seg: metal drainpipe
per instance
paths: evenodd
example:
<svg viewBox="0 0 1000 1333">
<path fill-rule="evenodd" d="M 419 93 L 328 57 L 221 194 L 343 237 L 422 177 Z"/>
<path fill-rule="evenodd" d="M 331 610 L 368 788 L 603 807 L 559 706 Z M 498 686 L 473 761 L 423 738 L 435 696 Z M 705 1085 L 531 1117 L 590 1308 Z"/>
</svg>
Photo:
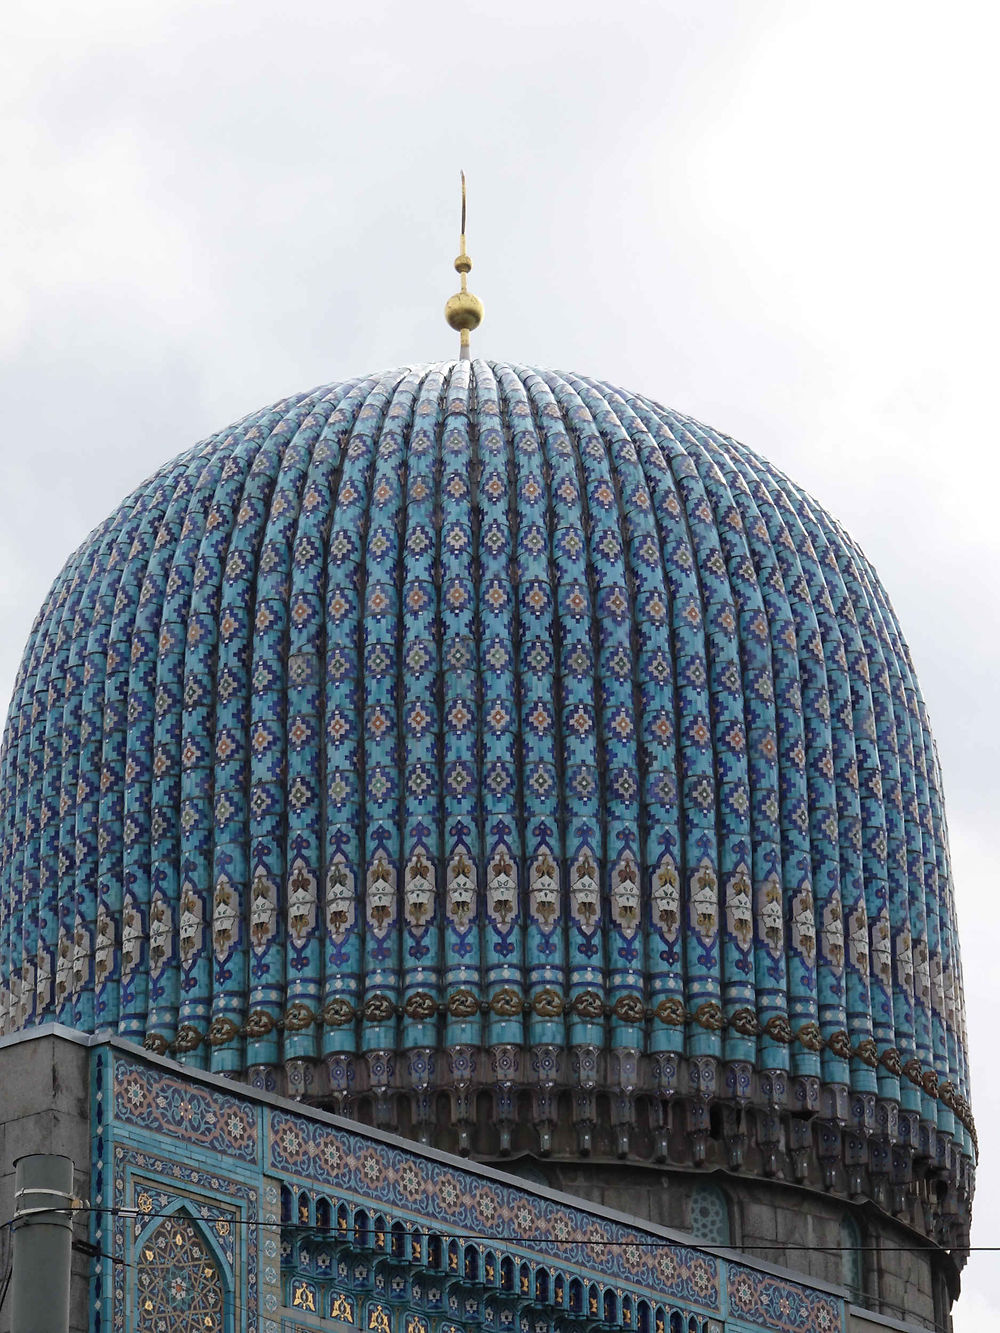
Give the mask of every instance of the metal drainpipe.
<svg viewBox="0 0 1000 1333">
<path fill-rule="evenodd" d="M 12 1316 L 11 1333 L 69 1333 L 73 1187 L 73 1162 L 63 1155 L 33 1154 L 19 1158 L 15 1164 L 15 1188 L 12 1266 Z"/>
</svg>

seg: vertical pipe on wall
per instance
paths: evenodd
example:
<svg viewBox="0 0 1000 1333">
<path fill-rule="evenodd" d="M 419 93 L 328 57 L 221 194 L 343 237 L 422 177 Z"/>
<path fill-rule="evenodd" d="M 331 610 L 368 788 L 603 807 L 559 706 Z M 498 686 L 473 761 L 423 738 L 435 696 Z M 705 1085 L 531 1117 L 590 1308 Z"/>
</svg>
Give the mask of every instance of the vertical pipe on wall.
<svg viewBox="0 0 1000 1333">
<path fill-rule="evenodd" d="M 12 1333 L 68 1333 L 69 1323 L 72 1229 L 73 1162 L 63 1155 L 33 1154 L 19 1158 L 15 1164 L 15 1211 L 13 1225 L 12 1292 Z"/>
</svg>

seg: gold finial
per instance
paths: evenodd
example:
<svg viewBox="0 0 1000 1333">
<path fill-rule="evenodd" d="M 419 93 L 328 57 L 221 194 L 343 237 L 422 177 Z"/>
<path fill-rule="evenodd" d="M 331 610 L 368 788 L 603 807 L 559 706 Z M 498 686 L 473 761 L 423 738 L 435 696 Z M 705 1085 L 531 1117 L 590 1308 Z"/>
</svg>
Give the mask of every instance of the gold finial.
<svg viewBox="0 0 1000 1333">
<path fill-rule="evenodd" d="M 483 319 L 484 307 L 480 299 L 467 290 L 467 276 L 473 264 L 466 251 L 466 185 L 464 171 L 461 171 L 461 219 L 460 252 L 453 264 L 461 279 L 461 290 L 449 299 L 445 307 L 445 316 L 450 327 L 460 332 L 460 359 L 468 360 L 470 356 L 470 333 L 477 328 Z"/>
</svg>

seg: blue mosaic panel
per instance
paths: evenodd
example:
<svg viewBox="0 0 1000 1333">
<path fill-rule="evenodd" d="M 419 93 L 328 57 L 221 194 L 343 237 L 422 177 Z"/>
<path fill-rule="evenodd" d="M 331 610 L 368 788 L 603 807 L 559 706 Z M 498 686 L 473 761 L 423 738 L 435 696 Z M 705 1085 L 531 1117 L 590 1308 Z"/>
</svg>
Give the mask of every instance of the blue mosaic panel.
<svg viewBox="0 0 1000 1333">
<path fill-rule="evenodd" d="M 120 1123 L 172 1135 L 185 1142 L 250 1163 L 257 1161 L 257 1119 L 253 1108 L 244 1100 L 175 1079 L 166 1078 L 157 1070 L 120 1059 L 114 1062 L 112 1110 L 116 1120 Z"/>
<path fill-rule="evenodd" d="M 222 1094 L 189 1078 L 121 1054 L 109 1059 L 95 1050 L 95 1101 L 99 1116 L 93 1179 L 99 1207 L 109 1178 L 112 1208 L 105 1244 L 127 1264 L 101 1268 L 113 1294 L 114 1328 L 130 1327 L 128 1311 L 141 1292 L 158 1300 L 172 1280 L 177 1303 L 164 1317 L 166 1333 L 185 1333 L 197 1298 L 185 1268 L 154 1252 L 169 1244 L 187 1254 L 195 1244 L 209 1259 L 208 1281 L 233 1292 L 238 1328 L 252 1328 L 259 1299 L 265 1330 L 276 1333 L 282 1308 L 303 1318 L 302 1328 L 320 1329 L 327 1318 L 382 1333 L 464 1333 L 472 1327 L 496 1328 L 496 1333 L 546 1333 L 594 1320 L 621 1333 L 670 1333 L 679 1317 L 685 1330 L 691 1317 L 699 1330 L 720 1330 L 728 1321 L 790 1333 L 833 1333 L 841 1328 L 842 1301 L 806 1286 L 672 1241 L 640 1224 L 629 1225 L 442 1157 L 412 1150 L 312 1115 Z M 232 1161 L 245 1153 L 247 1123 L 264 1126 L 260 1160 Z M 218 1101 L 221 1140 L 210 1143 L 203 1118 L 211 1101 Z M 143 1253 L 152 1246 L 151 1271 L 143 1270 Z"/>
<path fill-rule="evenodd" d="M 648 1234 L 599 1219 L 592 1214 L 412 1154 L 279 1110 L 268 1116 L 268 1164 L 285 1181 L 297 1179 L 313 1182 L 336 1197 L 370 1209 L 390 1210 L 392 1218 L 403 1217 L 457 1235 L 504 1241 L 504 1252 L 543 1254 L 548 1261 L 570 1264 L 582 1272 L 632 1283 L 640 1294 L 677 1299 L 710 1310 L 720 1309 L 719 1262 L 710 1256 L 678 1245 L 651 1244 Z M 542 1250 L 535 1243 L 540 1236 L 548 1239 Z"/>
<path fill-rule="evenodd" d="M 98 1290 L 110 1290 L 113 1331 L 136 1328 L 138 1294 L 143 1281 L 142 1250 L 156 1231 L 157 1204 L 176 1223 L 192 1218 L 201 1247 L 215 1256 L 213 1266 L 230 1291 L 238 1292 L 236 1329 L 254 1329 L 258 1310 L 258 1246 L 259 1186 L 232 1178 L 201 1164 L 193 1166 L 179 1159 L 183 1151 L 178 1145 L 177 1153 L 148 1151 L 120 1142 L 110 1142 L 111 1201 L 115 1211 L 107 1230 L 112 1255 L 117 1257 L 117 1265 L 106 1256 L 98 1276 Z M 156 1329 L 156 1333 L 189 1333 L 190 1300 L 186 1288 L 180 1306 L 174 1310 L 174 1321 Z M 95 1328 L 104 1332 L 99 1303 Z M 192 1221 L 184 1222 L 185 1236 L 190 1232 Z"/>
<path fill-rule="evenodd" d="M 831 1296 L 731 1263 L 728 1267 L 728 1297 L 730 1313 L 752 1325 L 779 1333 L 840 1333 L 842 1326 L 842 1304 Z"/>
</svg>

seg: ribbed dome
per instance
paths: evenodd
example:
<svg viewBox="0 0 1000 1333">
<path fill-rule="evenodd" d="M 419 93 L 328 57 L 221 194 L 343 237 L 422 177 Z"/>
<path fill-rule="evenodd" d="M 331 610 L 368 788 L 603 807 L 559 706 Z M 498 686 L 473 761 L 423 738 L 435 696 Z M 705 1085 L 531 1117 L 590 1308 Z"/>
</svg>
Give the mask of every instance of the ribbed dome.
<svg viewBox="0 0 1000 1333">
<path fill-rule="evenodd" d="M 402 370 L 320 389 L 265 409 L 182 455 L 141 487 L 71 557 L 36 621 L 14 694 L 3 755 L 2 932 L 7 1032 L 55 1019 L 85 1030 L 111 1028 L 196 1064 L 334 1099 L 428 1137 L 497 1152 L 526 1133 L 559 1152 L 559 1091 L 571 1089 L 576 1150 L 676 1158 L 663 1107 L 686 1098 L 690 1161 L 705 1160 L 696 1107 L 713 1101 L 808 1113 L 929 1156 L 955 1180 L 971 1150 L 962 996 L 939 769 L 909 657 L 884 591 L 861 551 L 814 501 L 744 446 L 645 399 L 583 378 L 479 361 Z M 449 1091 L 451 1128 L 441 1120 L 435 1090 Z M 488 1117 L 476 1089 L 493 1093 Z"/>
</svg>

